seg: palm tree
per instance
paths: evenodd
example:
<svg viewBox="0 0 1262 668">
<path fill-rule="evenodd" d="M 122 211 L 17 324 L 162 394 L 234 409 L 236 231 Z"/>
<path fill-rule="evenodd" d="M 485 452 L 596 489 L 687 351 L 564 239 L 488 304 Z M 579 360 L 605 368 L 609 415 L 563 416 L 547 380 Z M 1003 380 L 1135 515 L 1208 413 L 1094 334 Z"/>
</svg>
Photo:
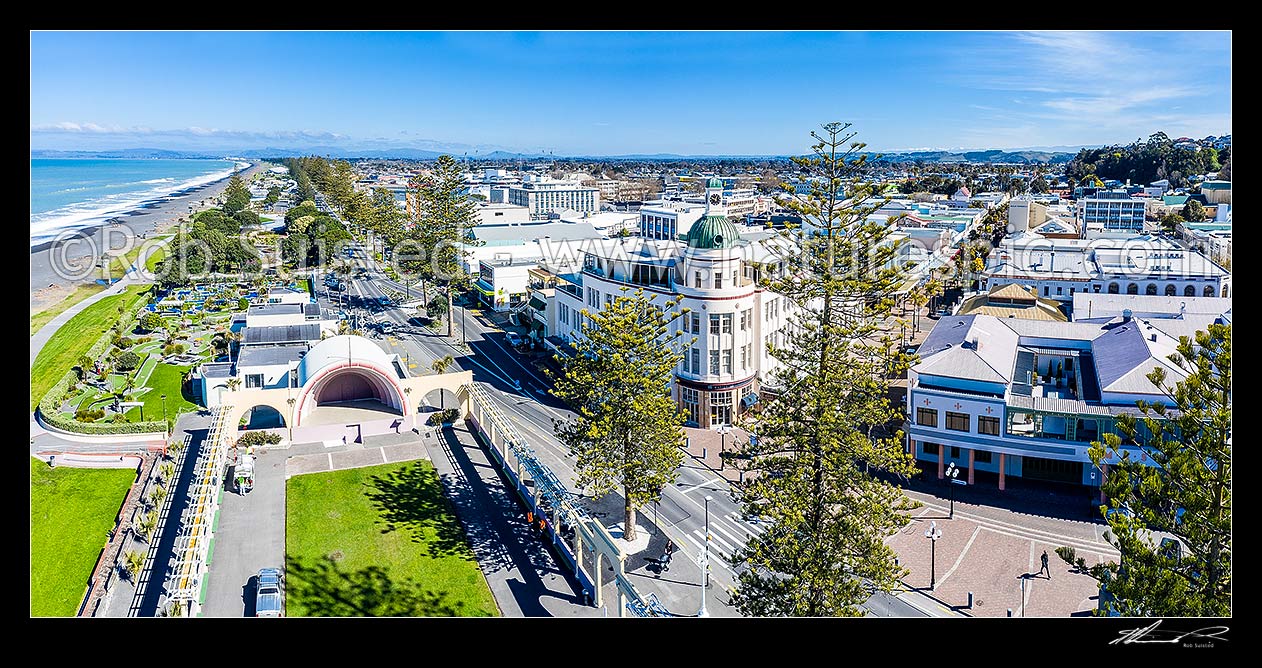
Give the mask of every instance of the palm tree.
<svg viewBox="0 0 1262 668">
<path fill-rule="evenodd" d="M 132 581 L 136 580 L 137 576 L 145 561 L 145 554 L 135 550 L 129 550 L 125 553 L 123 564 L 125 572 Z"/>
<path fill-rule="evenodd" d="M 448 368 L 454 365 L 455 361 L 452 355 L 447 355 L 442 358 L 435 360 L 431 367 L 435 374 L 440 374 L 445 373 Z M 445 398 L 440 389 L 440 410 L 445 410 Z"/>
<path fill-rule="evenodd" d="M 174 465 L 168 462 L 161 465 L 159 472 L 162 480 L 171 481 L 174 474 Z"/>
<path fill-rule="evenodd" d="M 80 380 L 86 380 L 89 372 L 94 368 L 93 360 L 88 355 L 81 355 L 78 360 L 77 365 L 79 369 Z"/>
<path fill-rule="evenodd" d="M 165 488 L 160 484 L 155 486 L 148 497 L 151 505 L 155 507 L 159 506 L 167 494 Z"/>
<path fill-rule="evenodd" d="M 240 386 L 241 382 L 240 378 L 232 377 L 227 380 L 226 383 L 227 386 L 230 391 L 235 391 Z"/>
<path fill-rule="evenodd" d="M 154 529 L 156 528 L 157 518 L 157 511 L 151 510 L 138 522 L 137 529 L 137 535 L 147 542 L 148 542 Z"/>
</svg>

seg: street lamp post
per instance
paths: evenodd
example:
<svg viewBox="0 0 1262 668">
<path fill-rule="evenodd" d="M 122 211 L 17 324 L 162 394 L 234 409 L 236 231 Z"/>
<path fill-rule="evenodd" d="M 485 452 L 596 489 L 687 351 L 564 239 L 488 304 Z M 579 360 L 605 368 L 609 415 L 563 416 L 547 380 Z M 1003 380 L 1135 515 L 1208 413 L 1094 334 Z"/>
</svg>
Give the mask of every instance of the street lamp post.
<svg viewBox="0 0 1262 668">
<path fill-rule="evenodd" d="M 161 397 L 163 410 L 164 427 L 164 431 L 169 437 L 169 426 L 165 402 L 166 400 L 166 395 L 162 393 Z"/>
<path fill-rule="evenodd" d="M 724 470 L 726 458 L 724 458 L 726 441 L 726 435 L 731 431 L 732 427 L 727 424 L 722 424 L 715 429 L 721 436 L 720 471 Z"/>
<path fill-rule="evenodd" d="M 708 617 L 709 615 L 706 605 L 706 594 L 709 576 L 708 559 L 710 536 L 708 518 L 708 504 L 712 500 L 712 496 L 708 495 L 704 498 L 705 504 L 705 543 L 703 544 L 699 564 L 702 570 L 701 604 L 698 613 L 698 617 Z"/>
<path fill-rule="evenodd" d="M 936 586 L 936 573 L 935 569 L 936 563 L 936 541 L 940 538 L 942 534 L 941 530 L 936 527 L 936 521 L 931 521 L 931 527 L 925 531 L 925 537 L 930 539 L 931 543 L 931 576 L 930 591 L 934 590 Z"/>
<path fill-rule="evenodd" d="M 950 503 L 949 518 L 953 520 L 954 485 L 967 485 L 967 481 L 959 480 L 958 477 L 960 470 L 954 462 L 950 462 L 948 467 L 945 472 L 945 476 L 950 486 L 949 493 Z"/>
</svg>

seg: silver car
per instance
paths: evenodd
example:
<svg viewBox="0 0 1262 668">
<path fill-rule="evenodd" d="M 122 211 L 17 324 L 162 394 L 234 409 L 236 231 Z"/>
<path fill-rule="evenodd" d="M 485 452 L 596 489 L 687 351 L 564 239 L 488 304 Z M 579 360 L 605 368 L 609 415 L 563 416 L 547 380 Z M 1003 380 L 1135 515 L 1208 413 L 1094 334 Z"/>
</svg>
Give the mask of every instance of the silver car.
<svg viewBox="0 0 1262 668">
<path fill-rule="evenodd" d="M 276 568 L 262 568 L 257 575 L 255 617 L 283 617 L 283 595 L 281 585 L 281 571 Z"/>
</svg>

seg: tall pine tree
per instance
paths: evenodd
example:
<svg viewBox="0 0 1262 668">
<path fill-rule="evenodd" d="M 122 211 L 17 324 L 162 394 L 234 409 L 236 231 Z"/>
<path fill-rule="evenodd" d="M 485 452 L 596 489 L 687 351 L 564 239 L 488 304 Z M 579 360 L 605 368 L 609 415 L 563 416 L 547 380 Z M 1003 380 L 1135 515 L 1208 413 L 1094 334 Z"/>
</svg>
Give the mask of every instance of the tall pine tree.
<svg viewBox="0 0 1262 668">
<path fill-rule="evenodd" d="M 911 503 L 897 487 L 869 474 L 870 467 L 907 476 L 915 471 L 911 457 L 903 452 L 901 431 L 893 427 L 902 417 L 888 399 L 888 378 L 907 368 L 890 317 L 896 290 L 906 278 L 898 267 L 889 224 L 867 220 L 884 202 L 878 187 L 858 180 L 868 158 L 848 124 L 830 123 L 815 133 L 812 154 L 792 161 L 815 179 L 809 194 L 793 196 L 787 203 L 804 218 L 802 226 L 787 232 L 798 252 L 785 259 L 787 272 L 764 285 L 793 304 L 783 347 L 771 346 L 771 355 L 779 362 L 763 390 L 772 397 L 751 429 L 758 437 L 742 447 L 751 475 L 739 488 L 746 511 L 770 518 L 768 530 L 751 538 L 735 559 L 744 565 L 732 603 L 747 616 L 858 616 L 872 589 L 891 591 L 905 572 L 884 540 L 906 524 Z"/>
<path fill-rule="evenodd" d="M 683 357 L 673 339 L 682 333 L 668 334 L 669 324 L 682 313 L 672 310 L 678 303 L 659 297 L 650 298 L 639 288 L 630 296 L 622 293 L 597 314 L 581 311 L 587 320 L 582 329 L 583 335 L 575 345 L 577 353 L 563 361 L 564 372 L 556 380 L 553 394 L 567 401 L 577 413 L 577 420 L 554 425 L 559 439 L 576 456 L 577 483 L 598 498 L 620 487 L 624 498 L 624 540 L 636 540 L 636 509 L 660 498 L 661 489 L 675 479 L 682 457 L 684 415 L 670 394 L 673 370 Z"/>
<path fill-rule="evenodd" d="M 472 235 L 472 230 L 479 222 L 476 203 L 469 198 L 462 170 L 458 162 L 450 155 L 441 155 L 431 170 L 413 179 L 412 186 L 415 190 L 418 206 L 415 223 L 406 236 L 423 250 L 424 265 L 420 272 L 421 279 L 429 278 L 444 286 L 447 304 L 447 336 L 452 336 L 452 289 L 468 290 L 471 284 L 470 277 L 464 266 L 465 247 L 482 245 Z"/>
<path fill-rule="evenodd" d="M 1089 452 L 1096 466 L 1108 461 L 1109 470 L 1102 486 L 1110 508 L 1126 511 L 1104 513 L 1109 526 L 1108 539 L 1121 553 L 1120 563 L 1097 564 L 1087 570 L 1111 594 L 1113 610 L 1128 616 L 1231 616 L 1231 325 L 1212 324 L 1193 338 L 1183 337 L 1170 360 L 1188 375 L 1170 387 L 1165 369 L 1155 368 L 1147 378 L 1171 398 L 1172 404 L 1137 402 L 1143 418 L 1121 415 L 1117 419 L 1118 434 L 1103 434 L 1103 441 L 1093 443 Z M 1141 444 L 1148 461 L 1136 460 L 1133 447 Z M 1063 547 L 1057 552 L 1069 562 L 1073 555 Z M 1162 537 L 1178 542 L 1162 546 Z"/>
</svg>

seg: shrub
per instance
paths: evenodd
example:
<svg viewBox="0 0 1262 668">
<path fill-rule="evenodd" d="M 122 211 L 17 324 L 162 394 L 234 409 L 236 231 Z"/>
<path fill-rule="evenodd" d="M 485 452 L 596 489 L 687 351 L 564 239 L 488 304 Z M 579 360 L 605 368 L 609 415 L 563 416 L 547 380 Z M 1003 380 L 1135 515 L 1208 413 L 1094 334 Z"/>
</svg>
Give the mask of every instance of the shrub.
<svg viewBox="0 0 1262 668">
<path fill-rule="evenodd" d="M 163 318 L 156 313 L 149 312 L 143 315 L 139 321 L 140 329 L 146 331 L 153 331 L 161 328 L 163 324 Z"/>
<path fill-rule="evenodd" d="M 135 342 L 130 337 L 118 335 L 113 337 L 111 342 L 114 347 L 121 349 L 125 349 L 131 347 Z"/>
<path fill-rule="evenodd" d="M 75 419 L 84 422 L 93 422 L 104 417 L 105 413 L 104 409 L 80 409 L 75 412 Z"/>
<path fill-rule="evenodd" d="M 280 435 L 275 433 L 262 431 L 250 431 L 236 440 L 236 446 L 242 448 L 255 447 L 272 444 L 278 444 L 282 440 Z"/>
<path fill-rule="evenodd" d="M 140 357 L 135 353 L 131 351 L 124 351 L 115 358 L 115 365 L 118 370 L 127 371 L 133 370 L 140 365 L 141 361 Z"/>
<path fill-rule="evenodd" d="M 431 426 L 437 426 L 443 423 L 454 423 L 458 417 L 459 413 L 457 409 L 451 408 L 432 413 L 425 423 Z"/>
</svg>

